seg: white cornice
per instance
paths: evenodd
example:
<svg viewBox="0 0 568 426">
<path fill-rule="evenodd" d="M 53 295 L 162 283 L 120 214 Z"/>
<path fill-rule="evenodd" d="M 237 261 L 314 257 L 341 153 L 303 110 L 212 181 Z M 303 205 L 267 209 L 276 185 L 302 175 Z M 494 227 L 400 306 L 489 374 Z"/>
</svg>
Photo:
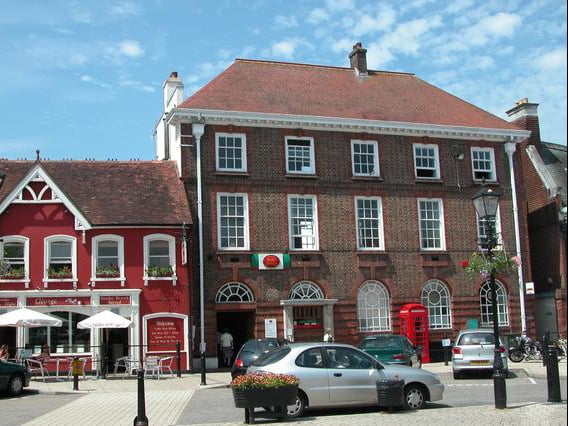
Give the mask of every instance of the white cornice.
<svg viewBox="0 0 568 426">
<path fill-rule="evenodd" d="M 330 117 L 325 117 L 266 113 L 176 108 L 168 114 L 168 123 L 186 122 L 224 125 L 228 124 L 257 127 L 298 128 L 314 130 L 325 130 L 351 132 L 365 132 L 369 133 L 419 137 L 423 136 L 458 139 L 477 140 L 484 140 L 500 142 L 520 142 L 529 137 L 531 132 L 526 130 L 499 129 L 443 125 L 385 121 Z"/>
</svg>

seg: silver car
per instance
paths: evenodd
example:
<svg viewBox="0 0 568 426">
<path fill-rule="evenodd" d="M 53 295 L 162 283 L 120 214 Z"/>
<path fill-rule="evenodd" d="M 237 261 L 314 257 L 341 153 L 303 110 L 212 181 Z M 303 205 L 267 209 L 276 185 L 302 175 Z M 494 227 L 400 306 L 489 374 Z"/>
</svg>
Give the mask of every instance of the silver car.
<svg viewBox="0 0 568 426">
<path fill-rule="evenodd" d="M 464 329 L 459 332 L 452 350 L 452 365 L 453 375 L 455 379 L 460 378 L 463 372 L 489 372 L 493 371 L 495 342 L 493 330 L 488 328 L 477 328 L 473 329 Z M 501 338 L 499 338 L 499 347 L 502 363 L 503 361 L 503 372 L 506 378 L 508 374 L 508 362 L 505 347 Z"/>
<path fill-rule="evenodd" d="M 247 374 L 260 373 L 293 374 L 300 379 L 299 389 L 295 404 L 288 407 L 288 417 L 300 417 L 307 407 L 378 406 L 377 381 L 382 380 L 403 380 L 403 407 L 411 409 L 419 409 L 424 407 L 426 401 L 436 401 L 442 399 L 444 387 L 437 375 L 429 371 L 403 366 L 382 363 L 366 353 L 353 346 L 344 344 L 311 342 L 313 343 L 296 343 L 280 347 L 260 357 L 249 366 Z"/>
</svg>

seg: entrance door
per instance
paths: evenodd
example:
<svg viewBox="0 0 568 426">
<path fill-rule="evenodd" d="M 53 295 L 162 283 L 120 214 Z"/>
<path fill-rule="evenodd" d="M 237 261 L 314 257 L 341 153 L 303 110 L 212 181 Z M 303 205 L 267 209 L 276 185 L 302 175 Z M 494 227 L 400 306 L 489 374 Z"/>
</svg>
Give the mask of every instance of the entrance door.
<svg viewBox="0 0 568 426">
<path fill-rule="evenodd" d="M 230 332 L 233 337 L 234 356 L 245 342 L 250 339 L 257 338 L 263 338 L 265 334 L 257 336 L 254 335 L 254 312 L 217 312 L 217 332 L 219 337 L 225 328 Z M 218 344 L 217 354 L 219 361 L 218 365 L 222 365 L 222 355 Z"/>
</svg>

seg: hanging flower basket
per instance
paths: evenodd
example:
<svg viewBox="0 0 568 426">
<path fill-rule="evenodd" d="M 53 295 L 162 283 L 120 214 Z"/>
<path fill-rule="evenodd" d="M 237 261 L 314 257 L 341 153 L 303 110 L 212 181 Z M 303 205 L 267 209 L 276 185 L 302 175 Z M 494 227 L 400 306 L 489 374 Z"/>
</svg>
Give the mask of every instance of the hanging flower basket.
<svg viewBox="0 0 568 426">
<path fill-rule="evenodd" d="M 521 263 L 519 258 L 517 256 L 509 257 L 504 250 L 495 250 L 489 255 L 483 251 L 475 252 L 472 255 L 469 260 L 462 261 L 461 265 L 467 273 L 480 273 L 484 279 L 488 278 L 491 274 L 504 273 L 509 273 L 519 267 Z"/>
</svg>

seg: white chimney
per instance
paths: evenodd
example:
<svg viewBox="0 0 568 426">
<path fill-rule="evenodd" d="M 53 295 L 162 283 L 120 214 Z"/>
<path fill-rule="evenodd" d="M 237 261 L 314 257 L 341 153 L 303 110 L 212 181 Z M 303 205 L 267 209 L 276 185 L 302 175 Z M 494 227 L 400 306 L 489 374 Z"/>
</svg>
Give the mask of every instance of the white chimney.
<svg viewBox="0 0 568 426">
<path fill-rule="evenodd" d="M 174 71 L 170 74 L 169 78 L 164 82 L 163 90 L 164 88 L 164 111 L 167 112 L 176 107 L 183 102 L 184 91 L 184 87 L 182 82 L 180 78 L 178 77 L 178 73 Z"/>
</svg>

